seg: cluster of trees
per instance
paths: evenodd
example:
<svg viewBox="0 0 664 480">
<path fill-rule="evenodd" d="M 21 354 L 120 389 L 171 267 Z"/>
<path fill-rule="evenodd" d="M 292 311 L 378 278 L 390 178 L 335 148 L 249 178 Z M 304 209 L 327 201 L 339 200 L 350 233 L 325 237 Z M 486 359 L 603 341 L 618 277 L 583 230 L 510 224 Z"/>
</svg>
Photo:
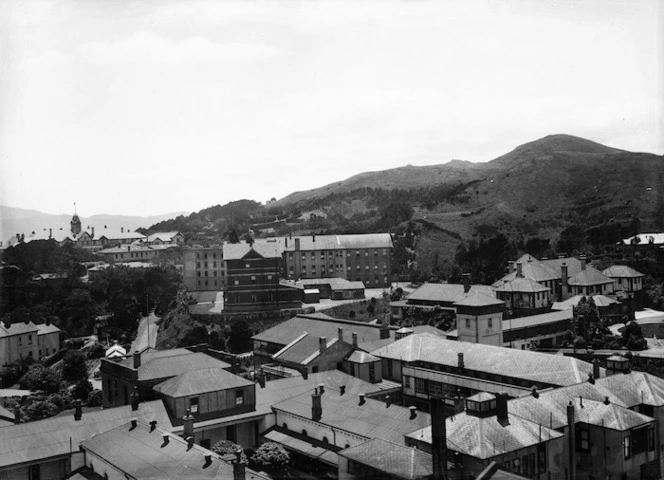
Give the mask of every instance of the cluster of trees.
<svg viewBox="0 0 664 480">
<path fill-rule="evenodd" d="M 280 444 L 275 442 L 268 442 L 263 444 L 254 452 L 250 452 L 249 456 L 243 451 L 242 447 L 228 440 L 223 440 L 214 444 L 211 450 L 220 455 L 235 455 L 240 452 L 242 462 L 249 465 L 249 467 L 256 470 L 263 471 L 276 478 L 280 477 L 285 473 L 290 461 L 290 455 L 286 449 Z"/>
</svg>

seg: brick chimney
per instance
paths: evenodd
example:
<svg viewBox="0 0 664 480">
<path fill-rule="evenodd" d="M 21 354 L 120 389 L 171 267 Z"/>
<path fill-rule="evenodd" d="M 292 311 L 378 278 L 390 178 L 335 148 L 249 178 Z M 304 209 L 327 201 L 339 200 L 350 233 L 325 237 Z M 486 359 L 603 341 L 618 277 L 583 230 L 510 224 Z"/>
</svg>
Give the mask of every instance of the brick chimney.
<svg viewBox="0 0 664 480">
<path fill-rule="evenodd" d="M 596 357 L 595 356 L 592 362 L 593 368 L 593 375 L 595 379 L 596 379 L 600 378 L 601 374 L 600 369 L 600 362 L 598 358 Z"/>
<path fill-rule="evenodd" d="M 568 444 L 568 456 L 569 480 L 576 480 L 576 442 L 575 419 L 575 415 L 573 403 L 570 401 L 567 407 L 567 422 Z"/>
<path fill-rule="evenodd" d="M 194 417 L 191 413 L 191 408 L 187 408 L 185 416 L 183 416 L 183 438 L 188 439 L 189 437 L 193 437 L 194 431 Z"/>
<path fill-rule="evenodd" d="M 322 383 L 320 383 L 318 387 L 319 391 L 321 395 L 325 393 L 325 385 Z"/>
<path fill-rule="evenodd" d="M 138 391 L 138 387 L 136 385 L 133 387 L 133 391 L 131 395 L 132 399 L 131 398 L 131 403 L 132 411 L 134 411 L 138 410 L 140 396 Z"/>
<path fill-rule="evenodd" d="M 354 332 L 352 334 L 352 345 L 355 349 L 356 348 L 358 347 L 358 343 L 357 334 L 358 333 Z"/>
<path fill-rule="evenodd" d="M 383 321 L 380 328 L 380 339 L 386 339 L 390 338 L 390 335 L 389 324 L 387 321 Z"/>
<path fill-rule="evenodd" d="M 344 328 L 340 327 L 338 329 L 338 339 L 341 343 L 343 340 L 343 329 Z"/>
<path fill-rule="evenodd" d="M 468 293 L 470 291 L 471 283 L 471 277 L 470 273 L 464 273 L 462 276 L 463 285 L 464 289 L 464 293 Z"/>
<path fill-rule="evenodd" d="M 433 480 L 443 480 L 447 478 L 447 455 L 446 432 L 446 423 L 444 411 L 445 407 L 444 400 L 438 397 L 432 397 L 430 400 L 431 423 L 432 443 L 433 478 Z"/>
<path fill-rule="evenodd" d="M 581 268 L 581 270 L 585 270 L 586 268 L 587 262 L 587 258 L 585 255 L 581 255 L 583 256 L 580 256 Z"/>
<path fill-rule="evenodd" d="M 75 421 L 80 421 L 82 417 L 82 405 L 81 400 L 77 399 L 74 403 L 75 407 L 74 417 Z"/>
<path fill-rule="evenodd" d="M 507 402 L 508 398 L 508 394 L 505 392 L 496 394 L 496 414 L 498 422 L 502 425 L 505 426 L 509 424 L 508 408 L 508 404 Z"/>
<path fill-rule="evenodd" d="M 312 421 L 319 421 L 322 417 L 322 409 L 321 394 L 317 388 L 314 389 L 314 394 L 312 394 Z"/>
<path fill-rule="evenodd" d="M 463 352 L 460 352 L 456 355 L 458 355 L 458 368 L 462 369 L 465 367 L 464 360 L 464 356 Z"/>
<path fill-rule="evenodd" d="M 517 271 L 517 275 L 515 275 L 519 278 L 522 278 L 523 276 L 523 267 L 522 262 L 518 262 L 516 263 Z"/>
<path fill-rule="evenodd" d="M 507 273 L 510 273 L 514 270 L 514 266 L 515 262 L 513 261 L 508 261 Z"/>
<path fill-rule="evenodd" d="M 238 448 L 235 453 L 237 457 L 232 461 L 233 467 L 233 480 L 246 480 L 246 467 L 242 460 L 241 456 L 242 452 L 241 448 Z"/>
<path fill-rule="evenodd" d="M 299 238 L 295 238 L 295 251 L 299 251 L 300 249 L 300 240 Z"/>
<path fill-rule="evenodd" d="M 327 345 L 326 337 L 320 337 L 319 340 L 319 351 L 321 354 L 326 351 Z"/>
<path fill-rule="evenodd" d="M 567 286 L 568 276 L 568 267 L 564 261 L 561 266 L 561 281 L 563 286 Z"/>
<path fill-rule="evenodd" d="M 137 351 L 135 351 L 133 355 L 133 367 L 134 369 L 138 369 L 141 365 L 141 353 Z"/>
</svg>

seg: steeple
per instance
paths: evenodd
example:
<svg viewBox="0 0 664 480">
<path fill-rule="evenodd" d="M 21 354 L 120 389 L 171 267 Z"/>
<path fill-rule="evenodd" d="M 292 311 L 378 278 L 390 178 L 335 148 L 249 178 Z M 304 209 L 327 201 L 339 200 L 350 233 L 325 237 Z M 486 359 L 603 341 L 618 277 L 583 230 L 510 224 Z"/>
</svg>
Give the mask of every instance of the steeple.
<svg viewBox="0 0 664 480">
<path fill-rule="evenodd" d="M 76 238 L 81 231 L 81 222 L 77 214 L 76 209 L 76 204 L 74 201 L 74 213 L 72 219 L 70 223 L 71 228 L 71 232 Z"/>
</svg>

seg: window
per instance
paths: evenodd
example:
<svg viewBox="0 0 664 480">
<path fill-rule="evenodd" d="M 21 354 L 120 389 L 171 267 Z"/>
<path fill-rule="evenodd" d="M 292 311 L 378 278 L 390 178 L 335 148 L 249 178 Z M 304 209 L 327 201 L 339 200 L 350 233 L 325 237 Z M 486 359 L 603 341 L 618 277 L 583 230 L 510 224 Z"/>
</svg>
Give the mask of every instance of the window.
<svg viewBox="0 0 664 480">
<path fill-rule="evenodd" d="M 404 376 L 404 385 L 406 388 L 410 388 L 411 385 L 410 378 L 409 376 Z"/>
<path fill-rule="evenodd" d="M 251 276 L 251 280 L 252 284 L 255 284 L 256 282 L 256 276 Z"/>
<path fill-rule="evenodd" d="M 192 413 L 197 413 L 198 411 L 199 401 L 199 397 L 191 397 L 190 400 L 190 408 Z"/>
<path fill-rule="evenodd" d="M 236 390 L 236 399 L 235 404 L 238 405 L 243 405 L 244 403 L 244 397 L 243 393 L 245 393 L 241 390 Z"/>
<path fill-rule="evenodd" d="M 324 442 L 322 443 L 329 444 L 329 441 L 327 437 L 325 435 L 322 440 Z"/>
<path fill-rule="evenodd" d="M 623 446 L 624 458 L 626 459 L 631 458 L 632 454 L 631 436 L 630 435 L 626 435 L 623 439 Z"/>
<path fill-rule="evenodd" d="M 443 395 L 443 387 L 441 382 L 434 381 L 430 381 L 429 384 L 429 392 L 431 396 L 442 397 Z"/>
<path fill-rule="evenodd" d="M 416 393 L 419 393 L 426 394 L 427 392 L 425 379 L 417 378 L 415 378 L 415 389 Z"/>
<path fill-rule="evenodd" d="M 490 318 L 488 320 L 488 327 L 489 329 L 493 328 L 493 320 L 494 319 Z"/>
<path fill-rule="evenodd" d="M 308 435 L 307 431 L 305 430 L 307 429 L 303 429 L 301 433 L 304 437 L 307 437 Z"/>
<path fill-rule="evenodd" d="M 245 268 L 250 268 L 250 264 L 248 263 L 246 263 L 245 266 Z"/>
<path fill-rule="evenodd" d="M 515 471 L 513 472 L 520 473 L 521 471 L 521 462 L 519 458 L 515 458 L 512 462 L 512 469 Z"/>
<path fill-rule="evenodd" d="M 288 428 L 288 426 L 286 422 L 283 422 L 282 424 L 282 428 L 287 430 Z"/>
<path fill-rule="evenodd" d="M 465 322 L 466 328 L 470 328 L 470 319 L 468 318 L 466 318 Z"/>
</svg>

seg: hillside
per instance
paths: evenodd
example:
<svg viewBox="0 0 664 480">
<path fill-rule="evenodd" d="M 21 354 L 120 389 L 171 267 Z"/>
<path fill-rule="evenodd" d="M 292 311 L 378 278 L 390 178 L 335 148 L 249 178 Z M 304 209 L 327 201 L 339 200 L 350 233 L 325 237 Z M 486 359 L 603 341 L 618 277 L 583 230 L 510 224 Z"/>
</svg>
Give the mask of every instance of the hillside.
<svg viewBox="0 0 664 480">
<path fill-rule="evenodd" d="M 491 238 L 501 232 L 514 242 L 542 239 L 554 247 L 561 237 L 581 238 L 580 242 L 598 248 L 609 245 L 636 229 L 643 231 L 664 229 L 664 157 L 652 154 L 628 152 L 569 135 L 552 135 L 517 147 L 512 151 L 486 163 L 473 163 L 457 160 L 434 166 L 408 166 L 377 172 L 367 172 L 311 190 L 296 192 L 264 207 L 246 200 L 212 208 L 178 219 L 179 230 L 189 230 L 192 239 L 214 241 L 227 238 L 231 230 L 241 236 L 249 231 L 255 236 L 318 233 L 360 233 L 377 231 L 404 232 L 411 221 L 408 231 L 416 233 L 415 241 L 407 249 L 414 249 L 416 262 L 429 267 L 450 261 L 460 244 Z M 401 263 L 414 257 L 403 248 L 398 255 Z M 560 248 L 578 248 L 578 243 L 562 243 Z"/>
</svg>

